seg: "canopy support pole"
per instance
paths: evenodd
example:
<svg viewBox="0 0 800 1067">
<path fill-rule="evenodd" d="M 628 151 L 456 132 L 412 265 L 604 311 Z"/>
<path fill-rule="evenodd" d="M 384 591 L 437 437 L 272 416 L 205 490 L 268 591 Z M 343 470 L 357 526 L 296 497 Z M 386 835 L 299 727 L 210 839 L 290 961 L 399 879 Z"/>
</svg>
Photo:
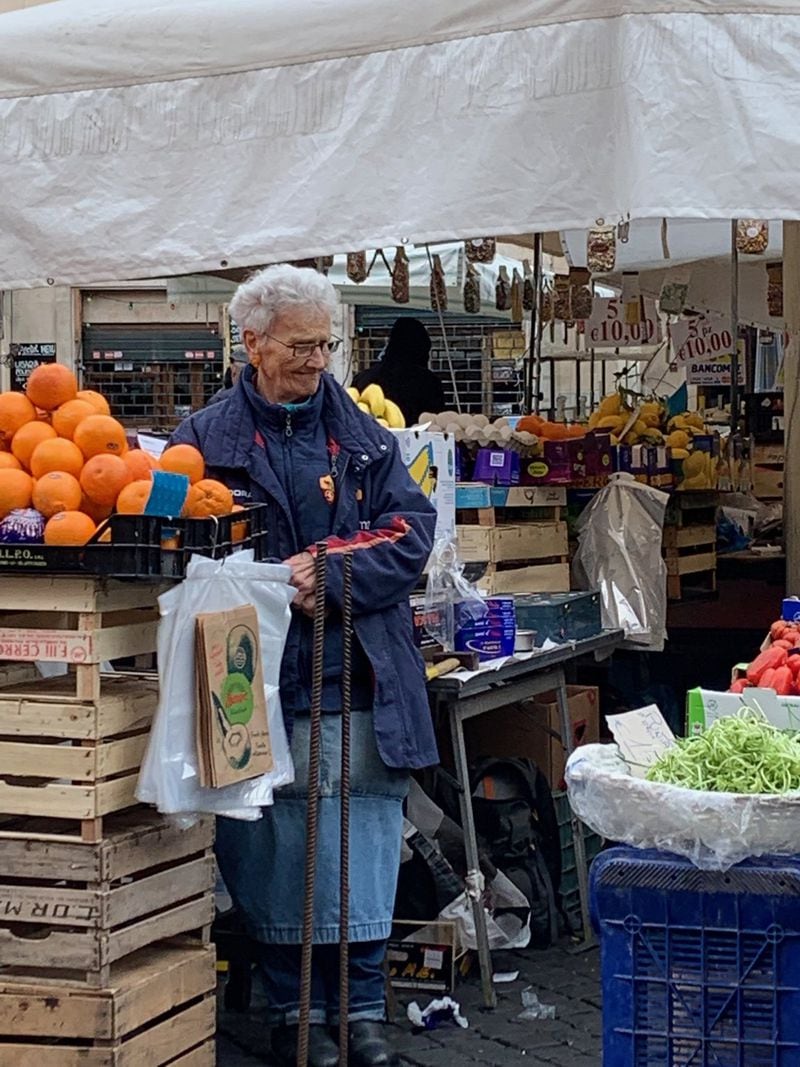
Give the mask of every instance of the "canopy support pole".
<svg viewBox="0 0 800 1067">
<path fill-rule="evenodd" d="M 798 397 L 800 393 L 800 221 L 790 221 L 783 224 L 783 280 L 785 325 L 787 336 L 784 355 L 784 530 L 786 556 L 786 595 L 800 594 L 800 427 L 798 423 Z"/>
<path fill-rule="evenodd" d="M 731 420 L 730 431 L 732 435 L 736 434 L 739 428 L 740 414 L 739 368 L 740 364 L 739 353 L 739 332 L 738 328 L 739 310 L 739 263 L 737 241 L 737 220 L 732 220 L 731 229 L 731 327 L 732 347 L 730 363 L 730 372 L 731 382 L 730 386 Z"/>
<path fill-rule="evenodd" d="M 542 320 L 542 283 L 543 277 L 542 236 L 538 232 L 534 237 L 533 260 L 533 277 L 532 281 L 534 296 L 531 325 L 529 356 L 529 372 L 527 376 L 527 394 L 525 398 L 525 414 L 539 413 L 540 407 L 541 372 Z"/>
</svg>

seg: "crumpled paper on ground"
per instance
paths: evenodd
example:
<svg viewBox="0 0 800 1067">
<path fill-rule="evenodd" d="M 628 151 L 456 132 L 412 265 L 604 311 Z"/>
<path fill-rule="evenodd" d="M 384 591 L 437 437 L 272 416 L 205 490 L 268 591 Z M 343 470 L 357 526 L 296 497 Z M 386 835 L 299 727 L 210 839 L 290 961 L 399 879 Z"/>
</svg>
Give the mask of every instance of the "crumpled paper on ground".
<svg viewBox="0 0 800 1067">
<path fill-rule="evenodd" d="M 407 1008 L 407 1017 L 415 1029 L 434 1030 L 448 1024 L 452 1024 L 465 1029 L 469 1026 L 467 1019 L 462 1015 L 459 1003 L 448 996 L 431 1001 L 423 1010 L 416 1002 L 411 1002 Z"/>
</svg>

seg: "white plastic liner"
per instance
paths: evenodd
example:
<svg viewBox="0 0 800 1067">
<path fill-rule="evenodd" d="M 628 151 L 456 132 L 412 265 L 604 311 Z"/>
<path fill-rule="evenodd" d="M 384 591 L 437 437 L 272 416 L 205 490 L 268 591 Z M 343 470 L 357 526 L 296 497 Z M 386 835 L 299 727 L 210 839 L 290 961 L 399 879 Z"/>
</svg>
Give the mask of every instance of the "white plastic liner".
<svg viewBox="0 0 800 1067">
<path fill-rule="evenodd" d="M 746 858 L 767 855 L 796 855 L 800 850 L 800 793 L 763 797 L 695 791 L 647 781 L 633 776 L 614 745 L 586 745 L 577 749 L 567 762 L 566 777 L 570 802 L 574 811 L 587 826 L 608 840 L 643 848 L 655 848 L 687 857 L 699 868 L 707 870 L 725 870 Z"/>
</svg>

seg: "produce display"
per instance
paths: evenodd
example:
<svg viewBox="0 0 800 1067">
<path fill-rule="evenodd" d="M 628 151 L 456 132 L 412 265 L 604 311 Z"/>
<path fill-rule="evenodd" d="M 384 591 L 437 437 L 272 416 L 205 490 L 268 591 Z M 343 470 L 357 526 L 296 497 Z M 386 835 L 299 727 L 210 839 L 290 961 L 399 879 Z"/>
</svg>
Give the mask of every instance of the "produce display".
<svg viewBox="0 0 800 1067">
<path fill-rule="evenodd" d="M 512 428 L 510 420 L 504 417 L 491 421 L 483 414 L 460 414 L 454 411 L 448 410 L 437 414 L 424 411 L 420 417 L 420 424 L 427 427 L 433 432 L 443 432 L 452 435 L 457 443 L 478 448 L 500 448 L 523 453 L 533 453 L 539 444 L 538 436 L 520 427 Z"/>
<path fill-rule="evenodd" d="M 800 695 L 800 624 L 782 620 L 778 620 L 771 625 L 769 643 L 752 661 L 748 666 L 745 676 L 734 681 L 729 692 L 742 693 L 747 689 L 753 687 L 773 689 L 779 696 Z"/>
<path fill-rule="evenodd" d="M 783 794 L 800 790 L 800 738 L 796 732 L 780 730 L 769 723 L 757 709 L 744 708 L 739 714 L 716 720 L 703 734 L 678 740 L 649 768 L 646 776 L 649 781 L 668 784 L 701 791 L 749 795 L 770 794 Z"/>
<path fill-rule="evenodd" d="M 350 397 L 360 410 L 374 418 L 378 423 L 386 428 L 397 429 L 405 428 L 405 419 L 402 412 L 396 403 L 386 397 L 380 386 L 374 383 L 367 386 L 362 392 L 351 386 L 346 391 Z"/>
<path fill-rule="evenodd" d="M 158 461 L 139 448 L 130 448 L 123 425 L 111 416 L 109 404 L 99 392 L 80 390 L 74 374 L 61 363 L 38 366 L 30 375 L 25 392 L 0 392 L 0 542 L 73 546 L 85 544 L 112 513 L 142 514 L 149 500 L 155 469 L 187 475 L 190 485 L 182 514 L 189 518 L 227 515 L 238 509 L 227 486 L 205 477 L 205 463 L 199 451 L 185 444 L 166 449 Z"/>
</svg>

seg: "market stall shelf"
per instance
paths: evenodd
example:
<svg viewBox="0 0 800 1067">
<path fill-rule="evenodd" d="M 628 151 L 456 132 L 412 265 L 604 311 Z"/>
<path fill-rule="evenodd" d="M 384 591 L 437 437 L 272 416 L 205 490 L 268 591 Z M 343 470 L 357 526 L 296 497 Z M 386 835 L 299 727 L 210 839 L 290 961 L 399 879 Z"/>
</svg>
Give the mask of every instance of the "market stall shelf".
<svg viewBox="0 0 800 1067">
<path fill-rule="evenodd" d="M 112 819 L 104 839 L 96 844 L 42 841 L 23 835 L 2 841 L 3 869 L 0 875 L 0 979 L 7 982 L 46 977 L 48 981 L 80 981 L 96 988 L 107 987 L 114 963 L 147 946 L 180 935 L 192 935 L 201 943 L 208 944 L 214 913 L 213 819 L 203 818 L 185 830 L 154 812 L 138 811 Z"/>
<path fill-rule="evenodd" d="M 40 982 L 13 984 L 0 981 L 0 1063 L 28 1067 L 159 1067 L 213 1067 L 215 1060 L 214 1046 L 216 977 L 213 948 L 169 945 L 145 949 L 122 962 L 115 971 L 107 988 L 96 990 L 73 986 L 55 986 Z"/>
</svg>

